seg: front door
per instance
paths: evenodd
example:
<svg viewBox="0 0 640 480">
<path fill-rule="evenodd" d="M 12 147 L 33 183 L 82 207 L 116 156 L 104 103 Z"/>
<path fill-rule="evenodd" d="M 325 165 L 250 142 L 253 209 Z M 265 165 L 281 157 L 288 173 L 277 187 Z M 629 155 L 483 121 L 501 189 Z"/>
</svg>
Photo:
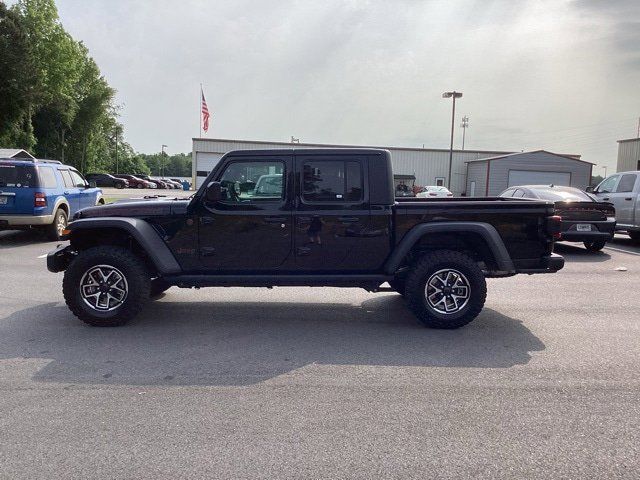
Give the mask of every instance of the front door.
<svg viewBox="0 0 640 480">
<path fill-rule="evenodd" d="M 81 209 L 80 198 L 81 194 L 80 192 L 80 188 L 76 186 L 74 180 L 71 175 L 70 170 L 66 169 L 61 169 L 60 171 L 65 187 L 64 191 L 64 195 L 70 207 L 69 219 L 77 212 L 77 211 Z"/>
<path fill-rule="evenodd" d="M 200 265 L 202 269 L 231 273 L 281 271 L 287 268 L 289 262 L 294 263 L 291 257 L 292 243 L 292 216 L 291 199 L 292 157 L 287 155 L 269 157 L 253 156 L 228 157 L 214 180 L 220 182 L 223 188 L 223 199 L 211 206 L 203 199 L 198 208 Z"/>
<path fill-rule="evenodd" d="M 364 258 L 370 253 L 367 244 L 372 240 L 369 228 L 370 216 L 368 197 L 363 186 L 369 183 L 366 175 L 367 157 L 362 155 L 306 155 L 298 153 L 296 160 L 299 196 L 295 213 L 295 262 L 297 270 L 315 273 L 350 270 L 367 270 L 372 268 L 368 259 Z"/>
</svg>

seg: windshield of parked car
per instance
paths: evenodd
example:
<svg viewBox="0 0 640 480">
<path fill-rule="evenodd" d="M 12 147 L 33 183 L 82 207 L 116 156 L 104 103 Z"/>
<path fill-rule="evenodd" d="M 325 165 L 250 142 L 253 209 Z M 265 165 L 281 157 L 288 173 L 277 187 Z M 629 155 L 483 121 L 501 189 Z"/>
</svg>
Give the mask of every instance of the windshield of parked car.
<svg viewBox="0 0 640 480">
<path fill-rule="evenodd" d="M 548 187 L 549 188 L 538 188 L 532 189 L 540 199 L 552 201 L 556 202 L 561 201 L 594 201 L 587 193 L 575 188 L 566 188 L 564 189 Z"/>
<path fill-rule="evenodd" d="M 4 165 L 0 164 L 0 187 L 14 187 L 18 188 L 23 187 L 33 187 L 37 186 L 37 175 L 34 167 L 30 166 Z"/>
</svg>

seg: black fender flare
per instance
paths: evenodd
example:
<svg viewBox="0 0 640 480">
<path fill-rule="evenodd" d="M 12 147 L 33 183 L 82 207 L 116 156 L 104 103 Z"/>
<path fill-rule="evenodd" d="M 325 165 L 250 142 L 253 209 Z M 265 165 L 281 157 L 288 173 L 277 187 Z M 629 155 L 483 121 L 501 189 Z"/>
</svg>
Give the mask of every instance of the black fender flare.
<svg viewBox="0 0 640 480">
<path fill-rule="evenodd" d="M 147 222 L 141 219 L 133 218 L 108 217 L 94 218 L 79 219 L 72 222 L 66 228 L 71 231 L 70 236 L 76 231 L 106 228 L 118 229 L 127 232 L 139 243 L 160 273 L 164 275 L 180 273 L 181 269 L 176 259 L 166 244 L 152 226 Z"/>
<path fill-rule="evenodd" d="M 482 222 L 435 222 L 416 225 L 405 235 L 396 247 L 386 262 L 384 268 L 385 273 L 391 275 L 395 273 L 410 250 L 423 236 L 436 233 L 472 233 L 480 235 L 486 242 L 490 249 L 495 260 L 499 270 L 508 273 L 515 273 L 515 268 L 510 256 L 497 230 L 492 225 Z"/>
</svg>

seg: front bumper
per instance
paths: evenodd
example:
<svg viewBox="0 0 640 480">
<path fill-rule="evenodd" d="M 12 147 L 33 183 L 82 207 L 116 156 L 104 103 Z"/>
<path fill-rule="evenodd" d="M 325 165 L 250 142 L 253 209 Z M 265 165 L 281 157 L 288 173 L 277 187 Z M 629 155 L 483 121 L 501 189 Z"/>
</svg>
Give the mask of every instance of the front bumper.
<svg viewBox="0 0 640 480">
<path fill-rule="evenodd" d="M 46 225 L 53 223 L 54 219 L 54 215 L 0 215 L 0 229 L 15 226 Z"/>
<path fill-rule="evenodd" d="M 56 249 L 47 254 L 47 269 L 51 272 L 55 273 L 60 272 L 66 270 L 66 269 L 76 254 L 69 245 L 59 245 Z"/>
<path fill-rule="evenodd" d="M 532 274 L 549 273 L 554 273 L 560 270 L 564 267 L 565 260 L 562 256 L 554 253 L 551 254 L 551 255 L 543 257 L 539 268 L 535 268 L 519 269 L 518 273 Z"/>
</svg>

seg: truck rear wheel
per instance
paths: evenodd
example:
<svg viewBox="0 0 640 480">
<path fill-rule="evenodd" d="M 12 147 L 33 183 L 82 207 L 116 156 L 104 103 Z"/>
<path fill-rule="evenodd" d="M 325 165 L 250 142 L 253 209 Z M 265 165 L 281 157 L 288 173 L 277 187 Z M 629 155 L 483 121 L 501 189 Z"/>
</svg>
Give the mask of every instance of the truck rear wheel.
<svg viewBox="0 0 640 480">
<path fill-rule="evenodd" d="M 65 271 L 63 283 L 63 294 L 68 307 L 79 319 L 92 326 L 106 327 L 121 326 L 140 312 L 148 300 L 150 292 L 150 276 L 143 262 L 130 251 L 120 247 L 110 246 L 99 246 L 80 252 Z"/>
<path fill-rule="evenodd" d="M 423 325 L 430 328 L 449 329 L 459 328 L 474 320 L 483 308 L 486 297 L 486 281 L 482 271 L 474 260 L 465 254 L 456 251 L 440 250 L 426 254 L 420 258 L 407 278 L 405 294 L 409 307 Z"/>
</svg>

